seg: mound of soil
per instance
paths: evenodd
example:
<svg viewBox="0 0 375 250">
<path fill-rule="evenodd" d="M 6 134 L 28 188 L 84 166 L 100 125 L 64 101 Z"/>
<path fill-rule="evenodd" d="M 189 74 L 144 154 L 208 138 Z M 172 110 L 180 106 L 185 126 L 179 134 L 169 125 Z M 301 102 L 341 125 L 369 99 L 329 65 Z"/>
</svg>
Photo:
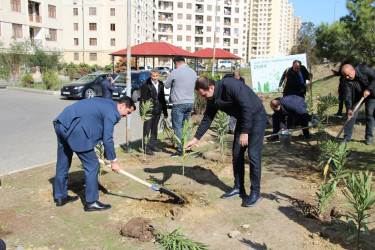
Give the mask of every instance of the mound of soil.
<svg viewBox="0 0 375 250">
<path fill-rule="evenodd" d="M 135 217 L 128 221 L 121 229 L 121 235 L 128 237 L 135 238 L 142 242 L 149 242 L 153 240 L 154 238 L 154 231 L 155 231 L 152 225 L 150 225 L 150 220 L 145 218 L 139 217 Z"/>
</svg>

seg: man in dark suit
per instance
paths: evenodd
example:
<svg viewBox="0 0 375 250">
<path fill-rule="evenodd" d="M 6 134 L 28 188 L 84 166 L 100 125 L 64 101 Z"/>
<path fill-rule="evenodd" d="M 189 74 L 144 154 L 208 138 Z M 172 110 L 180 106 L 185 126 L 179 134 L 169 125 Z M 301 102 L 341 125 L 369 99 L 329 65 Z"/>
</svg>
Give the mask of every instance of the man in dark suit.
<svg viewBox="0 0 375 250">
<path fill-rule="evenodd" d="M 110 76 L 109 76 L 101 82 L 102 93 L 102 97 L 105 98 L 112 100 L 112 94 L 115 89 L 114 79 Z"/>
<path fill-rule="evenodd" d="M 361 98 L 364 97 L 366 117 L 366 128 L 365 137 L 367 145 L 373 145 L 373 133 L 375 121 L 374 120 L 375 98 L 375 70 L 365 65 L 361 65 L 354 67 L 350 64 L 345 64 L 342 69 L 342 74 L 346 80 L 344 84 L 344 100 L 347 111 L 347 116 L 352 119 L 345 125 L 344 131 L 344 143 L 348 143 L 351 139 L 355 122 L 360 109 L 360 107 L 354 114 L 353 107 L 355 107 Z"/>
<path fill-rule="evenodd" d="M 305 66 L 301 65 L 301 62 L 297 60 L 296 59 L 293 63 L 292 68 L 287 68 L 284 72 L 280 80 L 279 84 L 278 91 L 281 92 L 281 88 L 283 85 L 283 95 L 284 97 L 290 95 L 297 95 L 303 98 L 305 98 L 306 91 L 306 87 L 310 85 L 305 83 L 307 82 L 306 81 L 311 79 L 311 75 L 307 70 Z"/>
<path fill-rule="evenodd" d="M 144 127 L 143 134 L 144 138 L 151 133 L 150 140 L 145 147 L 147 155 L 154 155 L 154 152 L 159 152 L 163 151 L 155 146 L 157 137 L 158 127 L 161 112 L 163 111 L 165 120 L 168 116 L 164 90 L 164 86 L 163 82 L 159 80 L 159 70 L 153 69 L 150 73 L 150 78 L 147 79 L 146 83 L 141 86 L 141 102 L 151 101 L 153 105 L 151 113 L 151 119 L 144 122 Z"/>
<path fill-rule="evenodd" d="M 234 78 L 225 78 L 216 82 L 206 77 L 200 77 L 196 82 L 195 88 L 199 95 L 207 100 L 207 106 L 201 123 L 193 139 L 188 142 L 185 150 L 190 150 L 193 145 L 203 136 L 210 126 L 218 110 L 220 110 L 237 119 L 237 124 L 234 132 L 233 151 L 233 158 L 234 186 L 231 191 L 221 196 L 221 198 L 227 199 L 240 196 L 247 198 L 242 201 L 242 206 L 249 207 L 254 206 L 263 199 L 260 194 L 261 166 L 261 153 L 266 124 L 266 113 L 261 100 L 244 82 Z M 248 148 L 248 154 L 250 161 L 250 171 L 251 191 L 249 196 L 246 195 L 244 184 L 244 154 Z"/>
<path fill-rule="evenodd" d="M 303 127 L 307 127 L 310 120 L 311 122 L 311 117 L 303 106 L 305 100 L 301 97 L 296 95 L 290 95 L 280 98 L 276 98 L 271 101 L 270 106 L 274 113 L 272 116 L 273 126 L 273 133 L 277 133 L 281 130 L 283 130 L 286 128 L 285 119 L 287 115 L 289 119 L 290 118 L 295 118 L 298 124 L 299 124 Z M 305 139 L 310 139 L 309 129 L 307 128 L 302 130 L 304 135 Z M 269 137 L 269 141 L 277 140 L 278 136 Z"/>
<path fill-rule="evenodd" d="M 102 98 L 91 98 L 82 100 L 71 105 L 65 108 L 61 114 L 53 121 L 58 143 L 55 184 L 54 187 L 54 197 L 57 206 L 62 206 L 69 202 L 77 200 L 78 196 L 69 196 L 67 188 L 68 178 L 68 172 L 71 164 L 73 151 L 81 161 L 85 171 L 85 194 L 86 202 L 84 207 L 85 211 L 98 211 L 108 209 L 112 206 L 98 202 L 99 197 L 98 192 L 98 179 L 97 179 L 99 164 L 94 148 L 102 140 L 105 151 L 105 157 L 111 161 L 111 167 L 114 172 L 119 173 L 120 169 L 115 152 L 113 138 L 114 126 L 122 117 L 126 117 L 133 112 L 136 108 L 132 99 L 126 96 L 119 99 L 117 102 Z"/>
</svg>

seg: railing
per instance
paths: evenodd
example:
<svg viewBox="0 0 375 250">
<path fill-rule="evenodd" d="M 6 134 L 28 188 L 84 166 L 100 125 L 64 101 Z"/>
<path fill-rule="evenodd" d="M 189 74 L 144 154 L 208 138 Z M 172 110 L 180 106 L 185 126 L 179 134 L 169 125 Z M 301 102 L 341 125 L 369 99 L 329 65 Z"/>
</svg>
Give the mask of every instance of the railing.
<svg viewBox="0 0 375 250">
<path fill-rule="evenodd" d="M 41 23 L 42 19 L 43 18 L 39 15 L 33 14 L 29 14 L 29 20 L 32 22 L 34 22 L 34 18 L 35 20 L 35 22 L 39 23 Z"/>
</svg>

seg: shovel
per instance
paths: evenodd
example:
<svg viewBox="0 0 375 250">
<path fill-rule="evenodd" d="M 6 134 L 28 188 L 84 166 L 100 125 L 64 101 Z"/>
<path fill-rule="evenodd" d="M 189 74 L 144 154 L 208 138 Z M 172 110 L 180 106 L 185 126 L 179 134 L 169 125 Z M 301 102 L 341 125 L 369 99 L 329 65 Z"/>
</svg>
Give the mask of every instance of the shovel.
<svg viewBox="0 0 375 250">
<path fill-rule="evenodd" d="M 335 138 L 335 140 L 337 140 L 343 131 L 345 127 L 352 118 L 348 118 L 341 129 L 338 134 Z M 355 107 L 353 111 L 353 114 L 355 114 L 355 113 L 358 109 L 362 103 L 364 99 L 364 98 L 363 96 Z"/>
<path fill-rule="evenodd" d="M 175 201 L 180 201 L 180 197 L 168 190 L 160 187 L 160 188 L 150 184 L 147 182 L 127 172 L 123 170 L 120 170 L 120 173 L 127 176 L 136 181 L 154 190 L 154 191 L 158 191 L 161 193 L 163 193 L 173 198 L 174 198 Z M 111 168 L 110 164 L 106 162 L 101 159 L 98 159 L 100 163 L 110 168 Z"/>
</svg>

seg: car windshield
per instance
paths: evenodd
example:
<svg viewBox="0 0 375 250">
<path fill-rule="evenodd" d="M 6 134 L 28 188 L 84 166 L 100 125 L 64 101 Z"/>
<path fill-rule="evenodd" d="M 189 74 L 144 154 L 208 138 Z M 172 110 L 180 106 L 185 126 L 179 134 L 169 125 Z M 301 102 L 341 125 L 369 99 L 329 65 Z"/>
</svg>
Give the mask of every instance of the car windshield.
<svg viewBox="0 0 375 250">
<path fill-rule="evenodd" d="M 76 81 L 74 82 L 77 83 L 86 83 L 94 81 L 98 76 L 99 75 L 87 75 L 82 77 Z"/>
<path fill-rule="evenodd" d="M 119 74 L 114 81 L 115 84 L 122 83 L 126 83 L 126 74 Z M 131 73 L 131 82 L 132 84 L 137 83 L 137 79 L 139 78 L 139 73 Z"/>
</svg>

